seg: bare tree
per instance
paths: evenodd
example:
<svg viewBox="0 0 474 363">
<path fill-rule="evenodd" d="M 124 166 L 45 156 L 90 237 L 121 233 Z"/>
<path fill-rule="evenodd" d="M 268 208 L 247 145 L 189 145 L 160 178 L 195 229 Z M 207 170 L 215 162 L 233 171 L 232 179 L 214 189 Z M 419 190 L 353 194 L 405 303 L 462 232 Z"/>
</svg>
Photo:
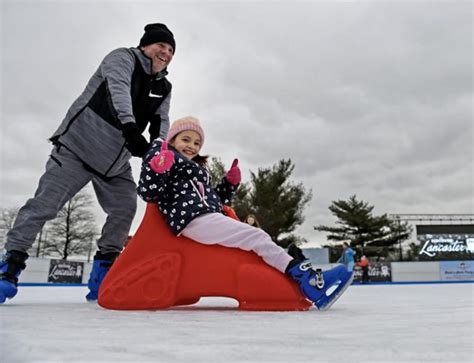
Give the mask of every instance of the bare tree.
<svg viewBox="0 0 474 363">
<path fill-rule="evenodd" d="M 5 208 L 1 210 L 0 229 L 0 249 L 4 249 L 3 248 L 6 242 L 6 235 L 11 228 L 12 228 L 17 215 L 19 210 L 19 208 Z"/>
<path fill-rule="evenodd" d="M 92 199 L 88 193 L 83 190 L 72 198 L 61 210 L 56 218 L 48 223 L 45 227 L 47 231 L 47 239 L 44 240 L 42 249 L 45 255 L 58 255 L 65 260 L 72 255 L 86 255 L 90 252 L 90 248 L 93 241 L 98 234 L 94 216 L 90 209 L 92 205 Z"/>
</svg>

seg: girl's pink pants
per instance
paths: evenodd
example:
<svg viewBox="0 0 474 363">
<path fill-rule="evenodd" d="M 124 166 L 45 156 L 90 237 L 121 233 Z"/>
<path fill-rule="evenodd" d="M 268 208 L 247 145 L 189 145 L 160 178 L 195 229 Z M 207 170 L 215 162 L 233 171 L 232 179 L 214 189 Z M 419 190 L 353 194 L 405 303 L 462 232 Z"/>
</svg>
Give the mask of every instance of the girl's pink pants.
<svg viewBox="0 0 474 363">
<path fill-rule="evenodd" d="M 209 245 L 216 244 L 233 248 L 237 248 L 248 251 L 253 251 L 265 261 L 269 265 L 284 273 L 287 266 L 293 258 L 287 254 L 285 250 L 274 243 L 266 232 L 260 229 L 238 221 L 218 213 L 209 213 L 197 217 L 185 227 L 181 234 L 200 243 Z"/>
</svg>

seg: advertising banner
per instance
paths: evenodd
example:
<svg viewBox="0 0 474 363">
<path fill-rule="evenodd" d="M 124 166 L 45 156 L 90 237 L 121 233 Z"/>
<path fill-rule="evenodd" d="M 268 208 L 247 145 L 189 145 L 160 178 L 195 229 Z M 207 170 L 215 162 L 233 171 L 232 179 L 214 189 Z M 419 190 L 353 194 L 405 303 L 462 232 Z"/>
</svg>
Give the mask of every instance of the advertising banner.
<svg viewBox="0 0 474 363">
<path fill-rule="evenodd" d="M 447 260 L 474 260 L 474 225 L 428 225 L 424 226 L 417 226 L 417 240 L 419 244 L 419 249 L 418 256 L 420 261 Z"/>
<path fill-rule="evenodd" d="M 474 281 L 474 261 L 442 261 L 439 263 L 440 269 L 440 275 L 441 281 Z"/>
<path fill-rule="evenodd" d="M 48 282 L 59 283 L 82 283 L 83 272 L 84 268 L 84 262 L 76 262 L 64 260 L 50 260 L 50 266 L 48 276 Z"/>
<path fill-rule="evenodd" d="M 369 263 L 369 281 L 376 282 L 391 282 L 392 278 L 391 277 L 391 267 L 390 263 L 377 262 L 375 263 Z M 355 269 L 354 281 L 362 282 L 362 271 L 361 267 L 356 265 L 354 271 Z"/>
</svg>

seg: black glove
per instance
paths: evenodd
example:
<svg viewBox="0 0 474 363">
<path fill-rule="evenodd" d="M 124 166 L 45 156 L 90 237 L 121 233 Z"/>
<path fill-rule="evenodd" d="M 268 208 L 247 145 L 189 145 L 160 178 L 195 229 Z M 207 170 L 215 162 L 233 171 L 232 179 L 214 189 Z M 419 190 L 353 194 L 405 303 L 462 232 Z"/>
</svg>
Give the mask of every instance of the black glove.
<svg viewBox="0 0 474 363">
<path fill-rule="evenodd" d="M 150 119 L 149 134 L 150 132 L 150 140 L 151 142 L 156 139 L 160 136 L 161 123 L 161 119 L 160 115 L 153 115 Z"/>
<path fill-rule="evenodd" d="M 125 145 L 132 155 L 138 157 L 143 157 L 149 149 L 150 145 L 146 139 L 141 133 L 136 124 L 132 122 L 122 125 L 122 133 L 126 141 Z"/>
</svg>

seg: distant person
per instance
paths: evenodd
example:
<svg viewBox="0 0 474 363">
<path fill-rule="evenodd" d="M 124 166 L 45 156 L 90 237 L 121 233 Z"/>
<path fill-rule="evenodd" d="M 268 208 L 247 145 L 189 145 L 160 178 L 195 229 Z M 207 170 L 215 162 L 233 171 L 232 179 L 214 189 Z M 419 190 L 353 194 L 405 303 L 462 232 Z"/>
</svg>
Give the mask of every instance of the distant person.
<svg viewBox="0 0 474 363">
<path fill-rule="evenodd" d="M 354 267 L 354 251 L 352 250 L 347 242 L 343 242 L 343 251 L 341 256 L 338 260 L 337 262 L 340 263 L 344 264 L 347 268 L 348 271 L 353 271 Z"/>
<path fill-rule="evenodd" d="M 251 214 L 250 214 L 245 218 L 244 222 L 252 226 L 257 228 L 261 228 L 261 227 L 255 215 Z"/>
<path fill-rule="evenodd" d="M 90 301 L 97 300 L 99 286 L 114 261 L 119 255 L 127 238 L 136 210 L 137 199 L 136 188 L 129 159 L 133 156 L 142 158 L 149 149 L 150 143 L 142 134 L 149 124 L 150 140 L 166 136 L 169 128 L 169 113 L 172 85 L 166 78 L 168 66 L 173 58 L 176 46 L 173 34 L 163 23 L 145 25 L 145 32 L 137 47 L 115 49 L 105 57 L 81 94 L 70 107 L 62 123 L 50 139 L 54 146 L 46 165 L 46 170 L 41 178 L 35 195 L 20 209 L 13 227 L 7 234 L 6 253 L 0 263 L 0 304 L 16 296 L 18 277 L 25 268 L 29 250 L 45 222 L 54 218 L 64 205 L 91 181 L 98 200 L 107 217 L 101 235 L 97 242 L 98 250 L 95 257 L 88 285 L 90 290 L 86 297 Z"/>
<path fill-rule="evenodd" d="M 362 283 L 369 283 L 369 261 L 365 255 L 363 255 L 360 260 L 359 265 L 361 267 L 362 273 Z"/>
<path fill-rule="evenodd" d="M 328 308 L 344 291 L 349 285 L 352 277 L 342 265 L 326 271 L 314 270 L 310 262 L 295 259 L 282 248 L 274 243 L 268 234 L 262 230 L 223 215 L 223 204 L 230 202 L 241 181 L 241 172 L 236 158 L 223 179 L 214 188 L 208 171 L 206 157 L 199 155 L 206 136 L 199 120 L 193 117 L 186 117 L 173 122 L 166 140 L 155 140 L 143 161 L 138 190 L 139 195 L 146 201 L 156 203 L 171 230 L 175 235 L 184 236 L 204 245 L 219 245 L 253 252 L 262 258 L 265 263 L 294 280 L 298 284 L 303 295 L 320 309 Z M 336 284 L 336 291 L 327 296 L 327 291 Z"/>
</svg>

